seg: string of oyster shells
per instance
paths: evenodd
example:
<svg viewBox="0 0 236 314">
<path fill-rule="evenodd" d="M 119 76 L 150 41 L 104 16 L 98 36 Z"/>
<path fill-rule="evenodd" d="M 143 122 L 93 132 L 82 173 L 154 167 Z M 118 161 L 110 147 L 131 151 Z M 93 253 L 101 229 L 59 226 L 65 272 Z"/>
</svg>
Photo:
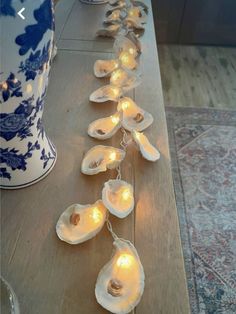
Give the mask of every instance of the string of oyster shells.
<svg viewBox="0 0 236 314">
<path fill-rule="evenodd" d="M 98 30 L 96 34 L 97 36 L 106 37 L 110 37 L 115 38 L 118 34 L 122 34 L 127 35 L 131 31 L 135 33 L 137 37 L 141 36 L 145 29 L 144 24 L 146 23 L 147 19 L 148 8 L 144 2 L 140 1 L 134 1 L 122 0 L 114 1 L 109 1 L 110 7 L 107 11 L 105 20 L 103 22 L 105 26 L 104 28 Z"/>
<path fill-rule="evenodd" d="M 107 228 L 114 240 L 114 252 L 112 258 L 101 270 L 98 276 L 95 289 L 95 295 L 98 303 L 110 312 L 117 314 L 126 314 L 133 310 L 139 302 L 143 294 L 145 277 L 143 267 L 134 245 L 129 241 L 118 237 L 113 230 L 109 217 L 109 213 L 123 219 L 132 212 L 135 206 L 134 193 L 132 185 L 122 179 L 121 170 L 121 163 L 125 157 L 127 148 L 131 142 L 135 142 L 143 157 L 150 161 L 155 161 L 160 158 L 160 153 L 149 141 L 142 131 L 151 125 L 153 121 L 152 115 L 141 108 L 130 98 L 124 97 L 124 93 L 140 84 L 140 75 L 138 71 L 138 58 L 141 53 L 141 44 L 138 37 L 144 29 L 148 12 L 148 8 L 144 2 L 135 0 L 109 0 L 110 7 L 106 14 L 105 27 L 97 32 L 98 36 L 116 38 L 114 45 L 115 58 L 110 60 L 98 60 L 94 66 L 94 73 L 96 77 L 110 77 L 110 84 L 100 88 L 90 95 L 90 101 L 101 103 L 107 101 L 117 102 L 117 112 L 110 116 L 101 118 L 91 122 L 88 128 L 88 133 L 91 137 L 101 140 L 109 139 L 120 130 L 123 134 L 120 144 L 121 149 L 110 146 L 98 145 L 94 146 L 85 154 L 81 166 L 81 172 L 87 175 L 94 175 L 112 168 L 117 170 L 117 177 L 104 183 L 101 199 L 93 204 L 84 205 L 74 204 L 68 207 L 61 215 L 56 226 L 57 235 L 61 240 L 71 244 L 78 244 L 88 240 L 97 235 L 106 222 Z M 130 102 L 130 108 L 126 108 L 125 102 Z"/>
</svg>

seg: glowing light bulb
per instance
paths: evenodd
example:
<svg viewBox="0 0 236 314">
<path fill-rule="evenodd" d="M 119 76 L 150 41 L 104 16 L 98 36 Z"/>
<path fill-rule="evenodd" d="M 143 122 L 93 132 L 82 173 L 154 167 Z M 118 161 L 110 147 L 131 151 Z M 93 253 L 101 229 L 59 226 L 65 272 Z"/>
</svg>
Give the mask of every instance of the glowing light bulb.
<svg viewBox="0 0 236 314">
<path fill-rule="evenodd" d="M 131 196 L 130 190 L 129 189 L 125 189 L 122 193 L 122 197 L 124 200 L 128 200 Z"/>
<path fill-rule="evenodd" d="M 140 10 L 137 8 L 132 8 L 134 9 L 130 9 L 128 13 L 129 16 L 132 17 L 140 17 Z"/>
<path fill-rule="evenodd" d="M 92 212 L 91 216 L 94 222 L 97 223 L 101 220 L 102 216 L 101 218 L 102 215 L 99 209 L 97 208 L 99 207 L 94 207 Z"/>
<path fill-rule="evenodd" d="M 116 159 L 116 152 L 111 152 L 109 156 L 109 158 L 111 161 L 115 161 Z"/>
<path fill-rule="evenodd" d="M 128 51 L 131 55 L 134 55 L 135 53 L 135 49 L 133 48 L 129 48 Z"/>
<path fill-rule="evenodd" d="M 135 137 L 138 139 L 140 139 L 140 134 L 138 132 L 134 131 Z"/>
<path fill-rule="evenodd" d="M 120 78 L 123 73 L 123 71 L 119 69 L 115 70 L 111 75 L 111 81 L 115 81 L 120 79 Z"/>
<path fill-rule="evenodd" d="M 123 103 L 122 101 L 122 110 L 124 110 L 128 109 L 129 105 L 128 101 L 124 101 Z"/>
<path fill-rule="evenodd" d="M 118 267 L 125 268 L 129 268 L 132 264 L 133 260 L 133 256 L 132 256 L 128 254 L 121 254 L 116 263 Z"/>
<path fill-rule="evenodd" d="M 125 52 L 125 51 L 121 53 L 119 59 L 120 57 L 121 62 L 124 64 L 126 64 L 130 62 L 130 58 L 131 54 L 130 56 L 129 52 Z"/>
<path fill-rule="evenodd" d="M 111 116 L 112 123 L 117 124 L 118 124 L 119 120 L 119 117 L 115 116 Z"/>
<path fill-rule="evenodd" d="M 119 94 L 119 88 L 113 87 L 111 88 L 111 92 L 112 92 L 114 97 L 117 97 Z"/>
</svg>

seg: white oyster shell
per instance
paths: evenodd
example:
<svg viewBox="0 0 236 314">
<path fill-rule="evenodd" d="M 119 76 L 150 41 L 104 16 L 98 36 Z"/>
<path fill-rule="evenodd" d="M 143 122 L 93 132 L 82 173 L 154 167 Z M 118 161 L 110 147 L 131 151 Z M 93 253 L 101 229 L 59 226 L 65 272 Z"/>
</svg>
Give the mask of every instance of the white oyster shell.
<svg viewBox="0 0 236 314">
<path fill-rule="evenodd" d="M 124 98 L 121 98 L 118 104 L 117 109 L 118 111 L 122 110 L 123 112 L 122 126 L 127 130 L 130 131 L 134 130 L 138 131 L 142 131 L 149 127 L 153 122 L 153 118 L 152 115 L 139 107 L 136 104 L 131 98 L 127 97 L 122 97 Z"/>
<path fill-rule="evenodd" d="M 68 207 L 61 215 L 57 223 L 56 228 L 56 232 L 58 236 L 61 240 L 66 242 L 70 244 L 78 244 L 86 241 L 90 239 L 96 235 L 102 228 L 105 222 L 106 218 L 106 209 L 101 200 L 99 200 L 95 203 L 86 205 L 74 204 Z"/>
<path fill-rule="evenodd" d="M 103 29 L 98 30 L 96 34 L 97 36 L 104 37 L 115 37 L 119 31 L 121 26 L 120 24 L 113 24 L 111 25 L 110 25 Z"/>
<path fill-rule="evenodd" d="M 141 7 L 145 12 L 146 13 L 148 13 L 149 8 L 148 7 L 143 1 L 135 0 L 131 0 L 132 4 L 135 6 Z"/>
<path fill-rule="evenodd" d="M 96 120 L 89 124 L 88 131 L 88 133 L 91 137 L 103 140 L 110 138 L 118 131 L 121 126 L 122 116 L 122 112 L 117 112 L 111 116 L 103 118 Z"/>
<path fill-rule="evenodd" d="M 135 6 L 131 8 L 127 11 L 128 17 L 129 18 L 134 19 L 138 24 L 141 23 L 141 24 L 146 23 L 147 16 L 143 8 L 141 7 Z"/>
<path fill-rule="evenodd" d="M 130 71 L 121 68 L 117 68 L 119 69 L 114 70 L 110 78 L 110 84 L 116 86 L 122 87 L 123 91 L 126 92 L 132 89 L 137 87 L 141 83 L 141 79 L 140 76 L 137 75 Z"/>
<path fill-rule="evenodd" d="M 137 252 L 133 245 L 129 242 L 121 239 L 116 239 L 113 244 L 115 249 L 112 259 L 102 268 L 98 276 L 95 289 L 95 293 L 97 301 L 104 308 L 112 313 L 119 314 L 126 314 L 133 310 L 139 302 L 143 294 L 145 282 L 145 274 Z"/>
<path fill-rule="evenodd" d="M 114 60 L 97 60 L 94 65 L 94 75 L 99 78 L 104 77 L 108 77 L 113 71 L 119 67 L 119 62 L 120 61 L 112 59 Z"/>
<path fill-rule="evenodd" d="M 113 101 L 117 102 L 122 95 L 123 92 L 121 88 L 110 84 L 111 85 L 106 85 L 99 88 L 90 95 L 90 101 L 100 103 L 108 101 Z"/>
<path fill-rule="evenodd" d="M 134 55 L 130 54 L 128 51 L 124 51 L 119 54 L 119 60 L 122 66 L 123 67 L 129 70 L 133 70 L 137 68 L 138 64 L 138 63 L 135 58 Z"/>
<path fill-rule="evenodd" d="M 102 193 L 102 199 L 104 204 L 111 214 L 112 214 L 120 218 L 124 218 L 130 214 L 134 208 L 134 203 L 133 186 L 128 183 L 122 180 L 116 179 L 114 180 L 110 180 L 106 182 L 105 181 L 104 187 Z"/>
<path fill-rule="evenodd" d="M 121 35 L 116 37 L 114 44 L 114 49 L 115 53 L 119 56 L 121 52 L 128 52 L 135 57 L 137 57 L 139 50 L 135 43 L 128 38 L 124 36 Z"/>
<path fill-rule="evenodd" d="M 81 172 L 87 175 L 92 175 L 96 174 L 100 172 L 104 172 L 108 169 L 115 169 L 122 161 L 125 157 L 125 151 L 122 150 L 111 146 L 95 145 L 97 146 L 92 147 L 86 154 L 82 162 L 81 167 Z"/>
<path fill-rule="evenodd" d="M 124 20 L 124 24 L 128 26 L 130 28 L 131 28 L 139 30 L 144 30 L 145 28 L 141 19 L 132 17 L 128 17 Z"/>
<path fill-rule="evenodd" d="M 143 157 L 148 160 L 153 162 L 158 160 L 159 158 L 160 160 L 160 152 L 151 144 L 146 136 L 142 133 L 136 131 L 132 131 L 132 135 L 134 140 L 137 144 Z"/>
</svg>

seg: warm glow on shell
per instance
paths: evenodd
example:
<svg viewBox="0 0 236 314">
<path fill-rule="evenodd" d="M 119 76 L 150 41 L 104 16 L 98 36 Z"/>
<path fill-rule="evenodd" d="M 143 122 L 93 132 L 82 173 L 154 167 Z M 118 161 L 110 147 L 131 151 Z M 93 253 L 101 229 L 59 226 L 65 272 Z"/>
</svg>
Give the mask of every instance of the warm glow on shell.
<svg viewBox="0 0 236 314">
<path fill-rule="evenodd" d="M 91 137 L 103 140 L 110 138 L 119 130 L 121 126 L 122 116 L 122 112 L 117 112 L 111 116 L 103 118 L 96 120 L 89 124 L 88 131 L 88 133 Z"/>
<path fill-rule="evenodd" d="M 116 239 L 113 244 L 115 248 L 113 256 L 109 262 L 102 268 L 98 276 L 95 289 L 96 298 L 98 303 L 111 313 L 122 314 L 127 314 L 131 312 L 139 302 L 142 296 L 144 289 L 144 283 L 145 277 L 142 265 L 135 247 L 131 243 L 121 239 Z"/>
<path fill-rule="evenodd" d="M 117 179 L 113 180 L 110 180 L 106 182 L 105 181 L 104 187 L 102 191 L 102 199 L 104 204 L 111 214 L 112 214 L 120 218 L 124 218 L 128 216 L 132 211 L 134 208 L 134 196 L 133 189 L 132 185 L 131 185 L 125 181 Z"/>
<path fill-rule="evenodd" d="M 89 150 L 84 157 L 84 158 L 81 165 L 81 172 L 87 175 L 92 175 L 97 174 L 97 173 L 106 171 L 108 169 L 115 169 L 121 162 L 124 159 L 125 155 L 125 151 L 122 150 L 111 146 L 96 145 Z"/>
<path fill-rule="evenodd" d="M 122 94 L 122 88 L 117 86 L 109 85 L 105 85 L 93 92 L 90 96 L 90 101 L 100 103 L 108 101 L 118 101 Z"/>
<path fill-rule="evenodd" d="M 137 63 L 135 59 L 134 55 L 130 54 L 128 51 L 124 51 L 120 53 L 119 57 L 120 63 L 121 61 L 122 66 L 130 70 L 132 70 L 136 68 L 137 67 Z"/>
<path fill-rule="evenodd" d="M 160 154 L 158 150 L 151 144 L 146 136 L 142 133 L 136 131 L 132 131 L 132 135 L 134 140 L 137 144 L 139 147 L 141 153 L 144 158 L 150 161 L 157 161 L 159 158 L 160 160 Z"/>
<path fill-rule="evenodd" d="M 94 65 L 94 75 L 99 78 L 103 77 L 107 77 L 110 76 L 113 71 L 119 67 L 119 61 L 114 59 L 112 60 L 97 60 Z"/>
<path fill-rule="evenodd" d="M 153 119 L 152 115 L 141 108 L 130 98 L 128 97 L 124 97 L 119 100 L 119 102 L 117 108 L 118 111 L 122 110 L 123 114 L 122 125 L 126 130 L 130 131 L 134 130 L 141 131 L 145 130 L 148 127 L 153 123 Z"/>
<path fill-rule="evenodd" d="M 58 236 L 61 240 L 66 242 L 70 244 L 78 244 L 86 241 L 90 239 L 96 235 L 102 228 L 105 222 L 106 218 L 106 209 L 101 199 L 94 204 L 83 205 L 79 204 L 74 204 L 68 207 L 61 215 L 57 223 L 56 227 L 56 231 Z"/>
</svg>

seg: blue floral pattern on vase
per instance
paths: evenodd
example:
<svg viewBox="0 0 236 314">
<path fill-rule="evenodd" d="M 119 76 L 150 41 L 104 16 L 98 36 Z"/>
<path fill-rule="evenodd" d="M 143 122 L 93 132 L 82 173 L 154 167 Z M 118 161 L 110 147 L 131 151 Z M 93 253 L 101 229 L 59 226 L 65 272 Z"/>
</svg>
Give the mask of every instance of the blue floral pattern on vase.
<svg viewBox="0 0 236 314">
<path fill-rule="evenodd" d="M 42 39 L 47 30 L 54 30 L 54 19 L 52 9 L 52 5 L 51 0 L 45 0 L 41 5 L 39 8 L 34 11 L 34 18 L 36 19 L 37 23 L 37 24 L 30 25 L 26 26 L 25 31 L 25 33 L 18 36 L 17 36 L 15 41 L 17 45 L 21 46 L 22 47 L 18 50 L 20 55 L 25 55 L 31 48 L 34 52 L 35 51 L 39 43 Z"/>
<path fill-rule="evenodd" d="M 16 12 L 14 8 L 12 6 L 12 0 L 1 0 L 0 3 L 0 17 L 1 15 L 6 16 L 10 16 L 14 17 L 16 16 Z M 23 1 L 25 0 L 20 0 L 21 3 L 25 2 Z"/>
<path fill-rule="evenodd" d="M 13 148 L 11 149 L 8 148 L 4 149 L 0 148 L 0 163 L 4 163 L 14 171 L 16 169 L 24 171 L 26 170 L 27 161 L 26 160 L 31 157 L 32 157 L 32 153 L 34 150 L 38 150 L 40 149 L 40 145 L 37 140 L 33 145 L 31 142 L 28 142 L 28 148 L 25 154 L 19 154 L 19 151 Z M 4 177 L 10 179 L 11 179 L 11 175 L 6 170 L 6 168 L 1 168 L 3 171 L 3 173 L 0 173 L 0 177 Z"/>
<path fill-rule="evenodd" d="M 26 81 L 31 80 L 29 79 L 34 80 L 37 74 L 42 74 L 43 70 L 45 65 L 46 67 L 50 57 L 49 50 L 51 41 L 48 41 L 47 45 L 42 48 L 44 49 L 40 50 L 37 50 L 35 53 L 31 52 L 30 56 L 25 61 L 25 62 L 22 61 L 19 68 L 20 68 L 19 73 L 24 72 L 26 77 Z"/>
<path fill-rule="evenodd" d="M 0 7 L 1 24 L 3 29 L 12 29 L 8 34 L 4 33 L 3 39 L 4 43 L 2 50 L 3 57 L 0 74 L 0 103 L 2 103 L 2 108 L 0 114 L 0 168 L 1 188 L 7 188 L 7 189 L 24 187 L 36 182 L 48 174 L 54 166 L 56 158 L 56 150 L 47 135 L 42 122 L 42 118 L 48 82 L 48 78 L 51 64 L 52 46 L 54 31 L 54 23 L 53 0 L 42 0 L 38 1 L 26 0 L 2 0 Z M 13 18 L 19 8 L 20 2 L 24 2 L 27 9 L 27 18 L 23 21 L 18 18 Z"/>
<path fill-rule="evenodd" d="M 0 92 L 2 97 L 2 101 L 0 98 L 0 103 L 5 102 L 11 97 L 22 97 L 21 82 L 16 78 L 15 74 L 11 73 L 10 74 L 6 80 L 1 82 L 0 85 Z"/>
</svg>

